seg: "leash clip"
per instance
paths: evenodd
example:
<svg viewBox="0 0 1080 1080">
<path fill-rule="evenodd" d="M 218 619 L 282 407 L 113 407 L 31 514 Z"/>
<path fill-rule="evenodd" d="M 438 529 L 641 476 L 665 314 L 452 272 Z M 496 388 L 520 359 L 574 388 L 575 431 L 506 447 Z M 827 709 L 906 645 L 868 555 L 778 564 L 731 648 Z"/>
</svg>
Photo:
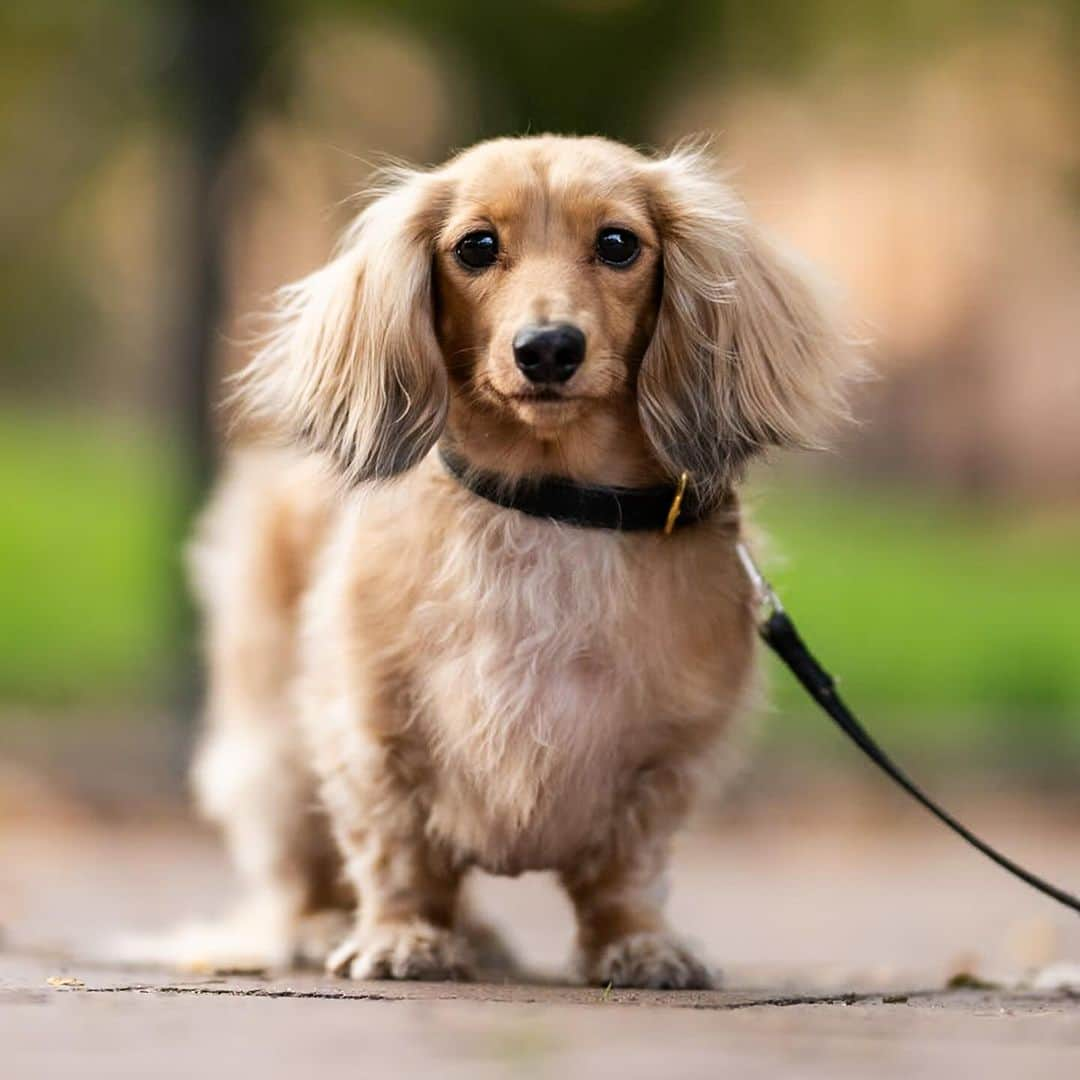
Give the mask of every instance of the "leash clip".
<svg viewBox="0 0 1080 1080">
<path fill-rule="evenodd" d="M 736 543 L 736 553 L 742 566 L 754 589 L 757 603 L 766 610 L 768 616 L 784 613 L 784 608 L 778 596 L 756 563 L 747 546 L 744 542 L 740 541 Z"/>
</svg>

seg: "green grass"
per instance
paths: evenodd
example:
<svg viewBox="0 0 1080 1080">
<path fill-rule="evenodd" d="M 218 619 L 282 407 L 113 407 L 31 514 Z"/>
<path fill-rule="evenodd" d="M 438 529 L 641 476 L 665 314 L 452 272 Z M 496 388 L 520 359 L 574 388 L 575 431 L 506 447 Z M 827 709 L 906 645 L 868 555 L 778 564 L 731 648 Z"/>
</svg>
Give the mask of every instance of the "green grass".
<svg viewBox="0 0 1080 1080">
<path fill-rule="evenodd" d="M 894 745 L 971 747 L 990 743 L 1021 754 L 1027 746 L 1080 751 L 1080 514 L 1039 517 L 1027 512 L 974 508 L 907 495 L 820 486 L 807 490 L 788 480 L 781 486 L 755 486 L 750 502 L 772 540 L 769 572 L 816 652 L 838 678 L 851 703 Z M 175 655 L 178 479 L 175 456 L 153 435 L 75 418 L 0 414 L 0 701 L 46 705 L 149 701 L 161 693 L 161 675 Z M 772 672 L 779 715 L 771 726 L 786 736 L 835 741 L 824 720 L 816 719 L 786 672 Z"/>
<path fill-rule="evenodd" d="M 970 507 L 894 493 L 884 495 L 820 488 L 806 492 L 788 486 L 755 492 L 756 515 L 772 539 L 771 577 L 818 656 L 840 681 L 842 691 L 865 716 L 882 715 L 907 739 L 933 742 L 988 738 L 1001 743 L 1021 743 L 1028 736 L 1080 744 L 1080 514 L 1040 518 L 1029 511 Z M 774 671 L 772 681 L 780 705 L 797 710 L 803 707 L 802 693 L 786 673 Z"/>
<path fill-rule="evenodd" d="M 150 698 L 160 690 L 159 678 L 169 648 L 171 597 L 177 558 L 171 536 L 175 519 L 176 476 L 170 453 L 151 435 L 76 417 L 32 415 L 0 412 L 0 640 L 0 701 L 50 705 Z"/>
</svg>

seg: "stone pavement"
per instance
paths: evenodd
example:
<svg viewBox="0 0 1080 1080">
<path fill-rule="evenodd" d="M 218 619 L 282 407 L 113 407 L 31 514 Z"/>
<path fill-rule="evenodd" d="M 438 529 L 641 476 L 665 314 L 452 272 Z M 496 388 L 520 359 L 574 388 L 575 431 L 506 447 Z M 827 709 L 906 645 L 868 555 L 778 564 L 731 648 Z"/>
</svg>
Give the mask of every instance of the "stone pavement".
<svg viewBox="0 0 1080 1080">
<path fill-rule="evenodd" d="M 673 877 L 672 920 L 725 969 L 725 990 L 704 993 L 623 992 L 572 986 L 564 974 L 572 933 L 568 907 L 546 876 L 530 874 L 516 881 L 482 879 L 474 885 L 475 902 L 509 937 L 532 973 L 526 981 L 497 984 L 355 984 L 314 974 L 287 973 L 255 977 L 191 976 L 123 969 L 92 959 L 113 932 L 159 928 L 222 907 L 228 882 L 217 848 L 203 833 L 170 821 L 108 825 L 69 820 L 0 826 L 0 918 L 7 933 L 0 957 L 0 1079 L 45 1077 L 509 1076 L 734 1077 L 1080 1077 L 1080 995 L 1030 989 L 1030 968 L 1080 957 L 1080 925 L 1064 911 L 1060 913 L 915 816 L 900 826 L 855 829 L 813 821 L 750 822 L 696 833 L 680 845 Z M 1004 814 L 984 827 L 1002 846 L 1066 883 L 1080 881 L 1080 848 L 1070 827 Z M 959 973 L 961 988 L 945 987 Z"/>
</svg>

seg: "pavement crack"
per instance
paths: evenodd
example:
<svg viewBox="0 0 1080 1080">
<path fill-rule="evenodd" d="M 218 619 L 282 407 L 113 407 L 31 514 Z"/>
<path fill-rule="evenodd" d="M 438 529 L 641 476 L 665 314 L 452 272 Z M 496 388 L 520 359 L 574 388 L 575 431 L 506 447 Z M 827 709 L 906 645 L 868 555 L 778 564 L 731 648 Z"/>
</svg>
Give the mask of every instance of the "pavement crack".
<svg viewBox="0 0 1080 1080">
<path fill-rule="evenodd" d="M 117 994 L 149 994 L 278 999 L 381 1001 L 403 1001 L 414 1000 L 413 996 L 399 993 L 383 993 L 367 990 L 301 989 L 286 987 L 240 987 L 174 984 L 132 983 L 108 986 L 57 987 L 57 992 L 70 993 Z M 724 1012 L 768 1008 L 781 1008 L 801 1006 L 847 1006 L 863 1004 L 901 1004 L 900 998 L 889 999 L 880 993 L 845 992 L 828 994 L 790 994 L 737 998 L 733 1000 L 643 1000 L 637 997 L 621 998 L 615 997 L 599 1002 L 577 999 L 572 1004 L 594 1004 L 632 1006 L 657 1006 L 668 1008 Z M 515 1000 L 499 995 L 487 998 L 464 995 L 462 999 L 514 1004 L 536 1003 L 538 998 L 526 996 Z M 915 992 L 902 995 L 902 1002 L 932 995 L 932 992 Z M 435 994 L 439 998 L 455 998 L 458 994 Z"/>
<path fill-rule="evenodd" d="M 710 1003 L 701 1003 L 700 1008 L 732 1011 L 765 1007 L 785 1007 L 805 1005 L 851 1005 L 869 1001 L 880 1000 L 880 995 L 847 992 L 838 994 L 818 994 L 785 995 L 750 999 L 741 1001 Z"/>
<path fill-rule="evenodd" d="M 248 997 L 278 999 L 283 998 L 295 999 L 388 1001 L 403 1000 L 393 995 L 368 992 L 330 991 L 320 990 L 300 990 L 289 988 L 223 987 L 175 985 L 130 984 L 115 986 L 88 986 L 77 988 L 66 988 L 61 992 L 76 993 L 119 994 L 128 993 L 231 997 Z"/>
</svg>

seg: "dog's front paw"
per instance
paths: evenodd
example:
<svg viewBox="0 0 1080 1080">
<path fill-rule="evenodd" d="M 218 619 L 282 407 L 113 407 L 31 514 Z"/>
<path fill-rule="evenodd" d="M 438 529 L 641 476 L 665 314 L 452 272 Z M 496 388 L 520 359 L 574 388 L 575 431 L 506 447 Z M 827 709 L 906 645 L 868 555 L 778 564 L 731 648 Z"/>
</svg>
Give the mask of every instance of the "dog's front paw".
<svg viewBox="0 0 1080 1080">
<path fill-rule="evenodd" d="M 684 946 L 669 934 L 657 932 L 641 932 L 614 941 L 586 961 L 586 976 L 593 984 L 629 988 L 672 989 L 710 989 L 714 983 L 710 970 Z"/>
<path fill-rule="evenodd" d="M 326 965 L 329 973 L 348 977 L 355 980 L 390 979 L 437 981 L 466 981 L 472 978 L 472 959 L 466 941 L 459 935 L 424 922 L 380 926 L 365 934 L 351 937 L 341 944 L 329 957 Z"/>
</svg>

